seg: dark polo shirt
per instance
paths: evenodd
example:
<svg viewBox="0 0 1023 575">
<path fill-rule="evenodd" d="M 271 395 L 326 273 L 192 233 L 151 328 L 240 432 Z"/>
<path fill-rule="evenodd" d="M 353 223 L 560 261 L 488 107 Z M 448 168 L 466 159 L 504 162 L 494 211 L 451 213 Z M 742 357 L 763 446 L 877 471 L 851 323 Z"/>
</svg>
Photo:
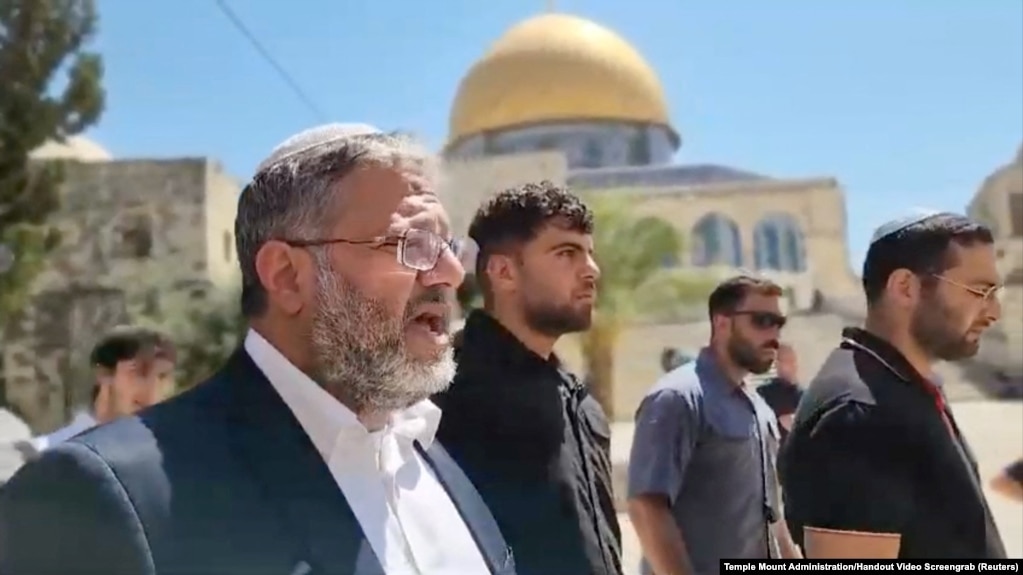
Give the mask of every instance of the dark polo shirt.
<svg viewBox="0 0 1023 575">
<path fill-rule="evenodd" d="M 798 407 L 792 431 L 779 460 L 788 523 L 795 542 L 802 544 L 804 526 L 857 531 L 901 534 L 900 558 L 1005 558 L 1005 551 L 984 496 L 974 458 L 949 409 L 942 418 L 929 384 L 892 345 L 860 329 L 847 329 L 841 346 L 829 356 Z"/>
</svg>

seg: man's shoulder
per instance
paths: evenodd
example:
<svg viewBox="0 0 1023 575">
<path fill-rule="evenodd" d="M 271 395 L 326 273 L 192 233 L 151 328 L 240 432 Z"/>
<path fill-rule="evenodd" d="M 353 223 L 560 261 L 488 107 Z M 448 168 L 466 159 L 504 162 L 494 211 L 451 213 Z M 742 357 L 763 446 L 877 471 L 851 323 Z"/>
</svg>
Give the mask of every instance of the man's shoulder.
<svg viewBox="0 0 1023 575">
<path fill-rule="evenodd" d="M 877 402 L 871 386 L 867 385 L 858 367 L 856 352 L 850 349 L 839 348 L 831 352 L 818 372 L 805 389 L 797 413 L 797 421 L 846 404 L 861 405 L 876 405 Z"/>
<path fill-rule="evenodd" d="M 93 428 L 75 437 L 68 442 L 86 447 L 113 467 L 122 464 L 138 465 L 150 460 L 159 465 L 169 450 L 188 450 L 197 448 L 197 437 L 203 442 L 215 441 L 217 435 L 211 432 L 213 427 L 221 426 L 223 418 L 218 415 L 218 376 L 208 380 L 167 400 L 133 415 L 119 418 L 110 422 Z"/>
<path fill-rule="evenodd" d="M 696 362 L 690 362 L 671 371 L 661 376 L 655 384 L 647 391 L 646 398 L 670 396 L 691 401 L 699 401 L 704 393 L 704 384 L 696 367 Z"/>
</svg>

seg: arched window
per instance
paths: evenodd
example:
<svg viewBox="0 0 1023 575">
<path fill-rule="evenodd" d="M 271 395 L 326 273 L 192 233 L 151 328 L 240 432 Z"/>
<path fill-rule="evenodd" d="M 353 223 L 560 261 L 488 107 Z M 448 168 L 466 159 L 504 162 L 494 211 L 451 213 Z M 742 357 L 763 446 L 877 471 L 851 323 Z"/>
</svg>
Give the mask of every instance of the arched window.
<svg viewBox="0 0 1023 575">
<path fill-rule="evenodd" d="M 742 267 L 742 253 L 741 238 L 738 226 L 730 217 L 716 212 L 705 214 L 694 226 L 691 240 L 692 266 L 707 266 L 722 265 L 734 267 Z"/>
<path fill-rule="evenodd" d="M 805 244 L 803 234 L 796 219 L 791 215 L 784 213 L 773 213 L 763 217 L 756 225 L 754 231 L 754 258 L 757 269 L 799 272 L 806 270 Z"/>
<path fill-rule="evenodd" d="M 599 140 L 595 138 L 587 138 L 583 144 L 582 155 L 580 163 L 580 167 L 589 168 L 597 168 L 603 166 L 603 149 Z"/>
</svg>

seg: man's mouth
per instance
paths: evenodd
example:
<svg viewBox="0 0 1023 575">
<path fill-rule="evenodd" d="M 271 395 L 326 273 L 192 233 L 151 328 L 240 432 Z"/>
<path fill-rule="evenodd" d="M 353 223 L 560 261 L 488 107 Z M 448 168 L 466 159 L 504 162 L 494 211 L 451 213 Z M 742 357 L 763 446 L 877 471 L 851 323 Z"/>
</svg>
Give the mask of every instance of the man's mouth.
<svg viewBox="0 0 1023 575">
<path fill-rule="evenodd" d="M 426 328 L 436 334 L 447 334 L 449 325 L 449 317 L 447 313 L 434 310 L 423 310 L 412 317 L 412 322 Z"/>
</svg>

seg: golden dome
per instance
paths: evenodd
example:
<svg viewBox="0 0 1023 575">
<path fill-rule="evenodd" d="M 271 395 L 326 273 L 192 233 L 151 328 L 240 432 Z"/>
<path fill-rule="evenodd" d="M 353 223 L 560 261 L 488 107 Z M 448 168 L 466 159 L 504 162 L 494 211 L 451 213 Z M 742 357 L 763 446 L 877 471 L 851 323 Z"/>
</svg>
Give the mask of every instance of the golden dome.
<svg viewBox="0 0 1023 575">
<path fill-rule="evenodd" d="M 667 102 L 656 74 L 637 51 L 613 31 L 588 20 L 566 14 L 545 14 L 522 22 L 506 32 L 472 68 L 460 84 L 451 113 L 449 131 L 449 144 L 479 133 L 544 122 L 597 120 L 633 122 L 663 126 L 675 134 L 670 125 Z"/>
</svg>

